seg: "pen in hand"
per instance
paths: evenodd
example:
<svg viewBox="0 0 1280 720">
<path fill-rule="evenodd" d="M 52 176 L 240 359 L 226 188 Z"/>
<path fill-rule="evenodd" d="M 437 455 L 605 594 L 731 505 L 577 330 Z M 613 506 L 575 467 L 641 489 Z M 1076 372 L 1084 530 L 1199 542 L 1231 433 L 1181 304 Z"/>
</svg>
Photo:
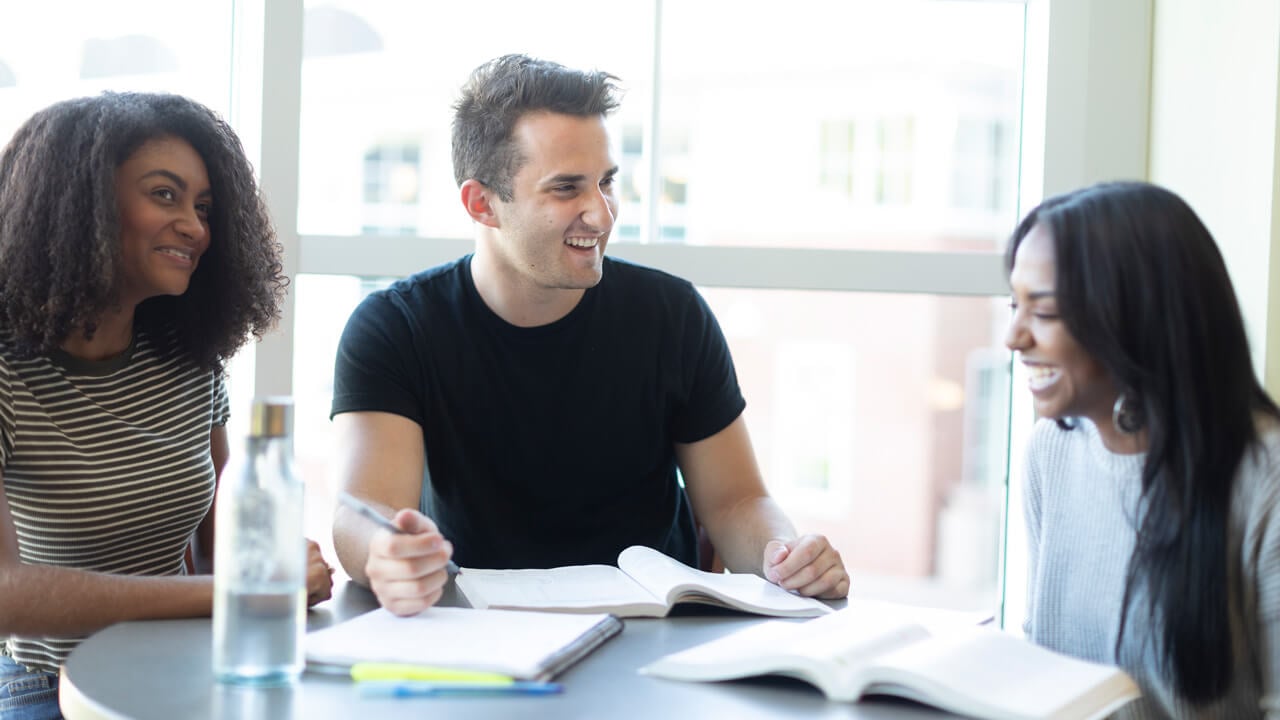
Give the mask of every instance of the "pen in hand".
<svg viewBox="0 0 1280 720">
<path fill-rule="evenodd" d="M 394 534 L 403 534 L 404 532 L 387 518 L 369 505 L 344 491 L 339 491 L 336 496 L 339 502 L 385 529 Z"/>
</svg>

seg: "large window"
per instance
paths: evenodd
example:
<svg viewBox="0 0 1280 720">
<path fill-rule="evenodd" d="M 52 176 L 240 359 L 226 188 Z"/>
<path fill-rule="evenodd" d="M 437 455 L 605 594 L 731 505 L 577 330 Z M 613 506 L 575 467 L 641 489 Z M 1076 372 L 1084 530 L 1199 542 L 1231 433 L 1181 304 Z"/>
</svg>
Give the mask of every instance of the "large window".
<svg viewBox="0 0 1280 720">
<path fill-rule="evenodd" d="M 34 112 L 60 100 L 112 91 L 170 92 L 192 97 L 229 118 L 236 79 L 229 71 L 234 53 L 234 1 L 216 0 L 184 6 L 181 12 L 156 12 L 156 4 L 139 0 L 122 0 L 118 2 L 31 3 L 11 4 L 0 10 L 0 142 L 5 142 Z M 247 411 L 252 397 L 253 346 L 249 346 L 233 363 L 230 385 L 234 407 Z M 233 413 L 232 432 L 238 434 L 243 413 Z"/>
<path fill-rule="evenodd" d="M 450 105 L 470 69 L 503 52 L 523 52 L 618 75 L 627 95 L 609 127 L 620 163 L 623 206 L 609 252 L 685 276 L 700 287 L 725 328 L 748 402 L 747 419 L 769 486 L 801 528 L 829 534 L 846 555 L 860 593 L 952 607 L 992 609 L 997 602 L 1010 450 L 1016 457 L 1029 419 L 1026 402 L 1010 404 L 1010 358 L 999 342 L 1007 317 L 998 251 L 1018 215 L 1046 189 L 1057 191 L 1103 177 L 1142 175 L 1142 154 L 1119 151 L 1145 144 L 1146 115 L 1107 116 L 1108 103 L 1080 103 L 1080 97 L 1137 97 L 1145 93 L 1149 12 L 1102 0 L 1052 4 L 1047 0 L 836 0 L 595 3 L 567 0 L 550 9 L 513 0 L 487 3 L 483 32 L 462 32 L 479 21 L 472 7 L 381 0 L 223 0 L 156 12 L 152 3 L 33 3 L 0 12 L 0 140 L 35 110 L 59 99 L 111 89 L 164 90 L 189 94 L 228 116 L 255 155 L 295 280 L 283 329 L 231 368 L 236 418 L 243 417 L 250 394 L 292 393 L 297 400 L 297 449 L 310 488 L 308 533 L 327 544 L 333 488 L 329 408 L 333 351 L 346 316 L 362 296 L 393 279 L 470 251 L 470 222 L 459 206 L 448 152 Z M 1008 569 L 1016 602 L 1018 513 L 1014 505 Z"/>
<path fill-rule="evenodd" d="M 0 139 L 7 140 L 16 128 L 35 111 L 59 100 L 111 90 L 139 90 L 173 92 L 189 95 L 225 115 L 230 109 L 232 79 L 227 70 L 231 66 L 233 9 L 231 0 L 212 0 L 182 8 L 182 12 L 155 12 L 155 4 L 138 0 L 123 0 L 119 2 L 37 3 L 8 4 L 0 10 Z"/>
<path fill-rule="evenodd" d="M 611 252 L 670 269 L 698 283 L 725 328 L 748 402 L 747 419 L 770 488 L 801 529 L 828 534 L 842 551 L 861 588 L 872 594 L 964 608 L 995 610 L 1006 469 L 1009 359 L 998 335 L 1008 308 L 991 297 L 1004 291 L 994 258 L 1015 218 L 1025 10 L 1020 3 L 810 0 L 788 5 L 737 2 L 584 4 L 554 14 L 514 0 L 488 6 L 506 20 L 484 36 L 456 34 L 449 10 L 437 6 L 312 0 L 306 4 L 307 51 L 302 65 L 299 224 L 304 262 L 298 285 L 294 380 L 301 416 L 298 447 L 322 502 L 333 493 L 327 415 L 334 345 L 348 312 L 363 295 L 383 282 L 469 251 L 470 221 L 460 207 L 449 155 L 450 106 L 471 68 L 500 53 L 518 51 L 615 73 L 626 90 L 623 107 L 609 122 L 622 170 L 622 206 Z M 975 255 L 980 280 L 928 279 L 942 253 Z M 315 53 L 320 26 L 329 34 L 358 33 L 369 41 L 346 50 Z M 872 250 L 890 253 L 892 268 L 883 286 L 863 283 Z M 701 36 L 714 24 L 729 42 L 710 53 Z"/>
</svg>

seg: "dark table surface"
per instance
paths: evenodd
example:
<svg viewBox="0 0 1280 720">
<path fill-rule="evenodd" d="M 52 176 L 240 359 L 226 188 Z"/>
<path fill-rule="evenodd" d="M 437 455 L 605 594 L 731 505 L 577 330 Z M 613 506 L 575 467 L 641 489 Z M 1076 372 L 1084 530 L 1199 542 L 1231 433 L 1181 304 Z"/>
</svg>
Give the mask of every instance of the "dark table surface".
<svg viewBox="0 0 1280 720">
<path fill-rule="evenodd" d="M 856 704 L 829 702 L 810 685 L 783 678 L 766 678 L 728 683 L 684 683 L 639 675 L 636 669 L 664 655 L 699 644 L 762 620 L 757 616 L 694 606 L 681 606 L 667 619 L 626 619 L 624 631 L 557 678 L 566 688 L 560 695 L 446 698 L 373 699 L 359 697 L 351 683 L 340 677 L 309 673 L 289 687 L 249 688 L 215 683 L 211 670 L 211 621 L 206 619 L 129 622 L 112 626 L 88 638 L 69 657 L 63 669 L 61 704 L 68 720 L 135 718 L 142 720 L 263 719 L 327 720 L 442 717 L 477 718 L 716 718 L 862 718 L 869 719 L 954 717 L 925 707 L 887 699 L 873 699 Z M 374 609 L 377 601 L 368 590 L 348 581 L 337 588 L 334 598 L 311 609 L 307 629 L 315 630 Z M 451 582 L 441 605 L 467 606 Z"/>
</svg>

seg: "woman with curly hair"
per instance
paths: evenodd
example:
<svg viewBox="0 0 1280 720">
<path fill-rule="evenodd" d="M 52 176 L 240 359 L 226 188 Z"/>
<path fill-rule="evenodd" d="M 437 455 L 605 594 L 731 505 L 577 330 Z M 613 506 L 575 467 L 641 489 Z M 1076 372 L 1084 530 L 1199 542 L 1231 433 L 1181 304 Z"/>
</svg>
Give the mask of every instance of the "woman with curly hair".
<svg viewBox="0 0 1280 720">
<path fill-rule="evenodd" d="M 278 246 L 248 161 L 233 130 L 208 109 L 183 97 L 160 94 L 110 93 L 61 102 L 35 114 L 18 130 L 0 157 L 0 636 L 0 718 L 57 717 L 56 670 L 82 636 L 119 621 L 209 615 L 213 603 L 210 576 L 187 576 L 186 552 L 192 546 L 197 569 L 211 568 L 212 502 L 217 479 L 229 453 L 226 428 L 229 410 L 224 366 L 250 336 L 260 337 L 276 321 L 285 284 Z M 308 590 L 311 603 L 328 598 L 332 580 L 317 545 L 309 543 Z"/>
<path fill-rule="evenodd" d="M 1147 183 L 1099 184 L 1046 200 L 1020 223 L 1006 254 L 1015 309 L 1006 342 L 1026 366 L 1039 420 L 1026 452 L 1026 511 L 1029 547 L 1027 636 L 1039 644 L 1083 659 L 1120 665 L 1139 682 L 1145 697 L 1123 709 L 1125 718 L 1280 718 L 1280 410 L 1257 381 L 1242 316 L 1224 261 L 1211 235 L 1190 207 L 1172 192 Z"/>
</svg>

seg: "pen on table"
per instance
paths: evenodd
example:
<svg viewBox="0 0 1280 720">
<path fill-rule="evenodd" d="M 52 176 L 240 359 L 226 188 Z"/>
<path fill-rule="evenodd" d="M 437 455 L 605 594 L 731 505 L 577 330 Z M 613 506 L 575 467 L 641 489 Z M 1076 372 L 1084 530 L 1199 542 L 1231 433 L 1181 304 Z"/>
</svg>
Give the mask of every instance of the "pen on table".
<svg viewBox="0 0 1280 720">
<path fill-rule="evenodd" d="M 337 494 L 338 501 L 345 505 L 350 509 L 360 514 L 394 534 L 401 534 L 405 532 L 392 523 L 389 519 L 367 504 L 346 492 L 340 490 Z"/>
<path fill-rule="evenodd" d="M 560 693 L 563 688 L 559 683 L 520 681 L 514 681 L 504 684 L 462 683 L 451 683 L 412 681 L 367 681 L 357 683 L 358 692 L 363 697 L 405 698 L 410 697 L 453 696 L 530 695 L 547 695 Z"/>
<path fill-rule="evenodd" d="M 350 669 L 350 677 L 357 682 L 378 681 L 422 681 L 464 684 L 465 683 L 491 686 L 500 685 L 508 685 L 515 682 L 514 678 L 500 673 L 452 668 L 445 668 L 399 663 L 375 662 L 360 662 L 352 665 Z"/>
</svg>

